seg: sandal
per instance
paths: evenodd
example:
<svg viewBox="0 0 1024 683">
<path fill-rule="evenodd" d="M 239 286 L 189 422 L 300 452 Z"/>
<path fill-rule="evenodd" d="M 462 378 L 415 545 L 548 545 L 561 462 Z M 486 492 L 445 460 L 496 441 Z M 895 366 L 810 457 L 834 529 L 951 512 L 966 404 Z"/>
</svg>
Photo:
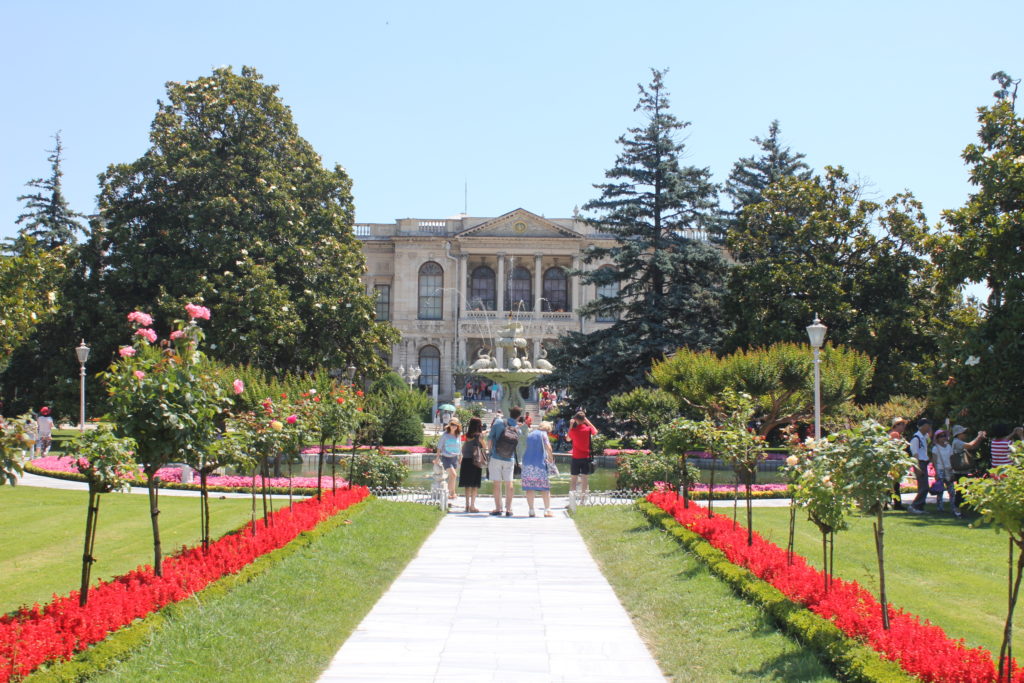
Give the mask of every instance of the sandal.
<svg viewBox="0 0 1024 683">
<path fill-rule="evenodd" d="M 468 509 L 468 512 L 475 513 L 479 513 L 480 511 L 480 510 L 474 507 Z"/>
<path fill-rule="evenodd" d="M 555 517 L 551 511 L 545 511 L 544 516 L 544 517 L 549 518 Z"/>
<path fill-rule="evenodd" d="M 513 514 L 512 510 L 506 510 L 505 512 L 505 516 L 508 517 L 512 517 L 513 515 Z"/>
<path fill-rule="evenodd" d="M 489 513 L 492 516 L 501 516 L 502 513 L 500 509 L 498 510 L 494 510 Z"/>
</svg>

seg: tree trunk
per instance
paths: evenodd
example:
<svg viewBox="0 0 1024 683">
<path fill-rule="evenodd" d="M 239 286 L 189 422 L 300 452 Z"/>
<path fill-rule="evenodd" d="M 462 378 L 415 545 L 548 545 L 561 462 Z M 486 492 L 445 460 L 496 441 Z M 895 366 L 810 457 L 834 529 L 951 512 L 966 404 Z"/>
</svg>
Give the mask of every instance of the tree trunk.
<svg viewBox="0 0 1024 683">
<path fill-rule="evenodd" d="M 82 563 L 79 605 L 83 607 L 87 605 L 89 587 L 91 579 L 91 567 L 95 560 L 93 554 L 100 497 L 92 485 L 90 485 Z"/>
<path fill-rule="evenodd" d="M 1011 536 L 1009 540 L 1008 573 L 1008 608 L 1000 651 L 999 664 L 999 681 L 1004 680 L 1004 671 L 1006 681 L 1011 681 L 1013 676 L 1012 655 L 1012 641 L 1013 615 L 1019 594 L 1022 576 L 1024 572 L 1024 552 L 1020 552 L 1015 573 L 1013 563 L 1013 548 L 1016 540 Z"/>
<path fill-rule="evenodd" d="M 752 513 L 752 486 L 749 479 L 745 486 L 746 492 L 746 502 L 747 524 L 748 535 L 747 542 L 748 547 L 752 546 L 753 540 Z"/>
<path fill-rule="evenodd" d="M 739 476 L 734 465 L 734 502 L 733 517 L 734 527 L 739 525 L 738 524 L 737 518 L 738 514 L 738 500 L 739 480 Z"/>
<path fill-rule="evenodd" d="M 715 473 L 715 467 L 717 459 L 714 453 L 712 453 L 711 466 L 711 472 L 709 481 L 708 496 L 708 519 L 712 518 L 713 514 L 714 487 Z"/>
<path fill-rule="evenodd" d="M 322 501 L 322 481 L 324 461 L 325 456 L 324 449 L 324 439 L 321 438 L 319 446 L 320 448 L 318 457 L 317 474 L 317 499 Z"/>
<path fill-rule="evenodd" d="M 789 511 L 789 528 L 787 548 L 787 561 L 788 565 L 792 565 L 793 561 L 795 541 L 795 525 L 797 508 L 791 492 Z"/>
<path fill-rule="evenodd" d="M 289 453 L 288 458 L 288 490 L 289 508 L 293 503 L 293 488 L 292 484 L 293 474 L 293 458 Z"/>
<path fill-rule="evenodd" d="M 269 471 L 268 456 L 263 456 L 263 467 L 264 473 L 261 478 L 261 494 L 263 513 L 264 526 L 267 527 L 269 523 L 269 516 L 267 494 L 267 472 Z"/>
<path fill-rule="evenodd" d="M 682 468 L 683 490 L 684 509 L 688 509 L 689 505 L 689 485 L 687 459 L 685 453 L 682 458 Z"/>
<path fill-rule="evenodd" d="M 208 483 L 207 482 L 209 472 L 204 468 L 199 471 L 201 492 L 201 532 L 202 544 L 204 552 L 208 552 L 210 544 L 210 513 Z"/>
<path fill-rule="evenodd" d="M 156 484 L 156 471 L 151 472 L 147 472 L 147 484 L 150 507 L 150 511 L 153 539 L 154 560 L 153 565 L 155 576 L 162 576 L 162 552 L 159 528 L 159 523 L 158 488 Z"/>
<path fill-rule="evenodd" d="M 823 563 L 824 570 L 823 573 L 823 586 L 825 594 L 829 592 L 829 577 L 828 562 L 827 543 L 828 531 L 822 531 L 822 541 Z"/>
<path fill-rule="evenodd" d="M 834 572 L 834 545 L 835 533 L 834 530 L 830 532 L 829 537 L 829 587 L 830 589 L 833 580 Z"/>
<path fill-rule="evenodd" d="M 252 478 L 251 495 L 251 532 L 254 537 L 256 534 L 256 528 L 257 524 L 256 519 L 257 515 L 256 514 L 257 505 L 256 501 L 257 495 L 256 478 L 259 468 L 258 464 L 254 466 Z"/>
<path fill-rule="evenodd" d="M 886 631 L 890 628 L 889 613 L 885 580 L 884 565 L 884 538 L 883 515 L 883 506 L 880 505 L 876 515 L 876 520 L 873 525 L 876 545 L 876 553 L 878 561 L 880 590 L 879 597 L 882 608 L 882 617 L 883 627 Z"/>
</svg>

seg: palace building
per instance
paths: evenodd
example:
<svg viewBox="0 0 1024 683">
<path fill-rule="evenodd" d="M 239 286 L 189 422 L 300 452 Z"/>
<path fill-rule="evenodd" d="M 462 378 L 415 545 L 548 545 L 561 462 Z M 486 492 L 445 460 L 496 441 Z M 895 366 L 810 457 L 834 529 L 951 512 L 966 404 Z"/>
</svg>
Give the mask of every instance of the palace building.
<svg viewBox="0 0 1024 683">
<path fill-rule="evenodd" d="M 482 352 L 497 357 L 500 368 L 506 365 L 494 343 L 496 332 L 510 315 L 523 324 L 529 359 L 539 358 L 543 344 L 570 331 L 587 332 L 609 326 L 614 320 L 583 318 L 577 312 L 583 303 L 614 293 L 581 283 L 568 272 L 581 266 L 582 253 L 589 245 L 612 246 L 612 237 L 595 233 L 592 227 L 578 219 L 549 219 L 519 208 L 495 219 L 460 215 L 445 219 L 400 219 L 393 223 L 356 224 L 354 233 L 362 242 L 367 268 L 364 280 L 369 291 L 377 296 L 377 319 L 390 321 L 402 334 L 402 339 L 392 350 L 391 367 L 420 367 L 419 384 L 427 388 L 437 383 L 439 397 L 447 401 L 459 387 L 454 386 L 455 371 L 473 363 Z"/>
</svg>

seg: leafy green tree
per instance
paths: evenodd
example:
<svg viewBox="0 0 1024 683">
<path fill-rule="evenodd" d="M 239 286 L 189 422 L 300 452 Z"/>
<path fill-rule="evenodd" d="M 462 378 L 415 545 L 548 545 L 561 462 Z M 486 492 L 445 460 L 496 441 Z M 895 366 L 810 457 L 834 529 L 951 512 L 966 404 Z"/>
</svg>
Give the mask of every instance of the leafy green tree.
<svg viewBox="0 0 1024 683">
<path fill-rule="evenodd" d="M 1024 252 L 1020 249 L 1024 232 L 1024 119 L 1015 110 L 1018 81 L 999 71 L 992 77 L 999 85 L 993 105 L 979 108 L 979 141 L 966 147 L 962 155 L 969 169 L 969 180 L 976 189 L 963 207 L 945 213 L 943 217 L 949 229 L 936 246 L 934 257 L 951 285 L 984 282 L 990 292 L 977 325 L 962 329 L 949 348 L 949 374 L 948 402 L 958 409 L 966 408 L 974 415 L 996 422 L 1019 423 L 1024 415 L 1024 313 Z"/>
<path fill-rule="evenodd" d="M 780 341 L 798 342 L 806 339 L 804 328 L 819 314 L 829 328 L 828 339 L 865 353 L 876 359 L 876 372 L 867 398 L 878 403 L 893 394 L 924 395 L 928 385 L 927 364 L 933 362 L 942 336 L 951 332 L 950 318 L 959 298 L 955 291 L 941 286 L 928 255 L 931 234 L 920 205 L 910 194 L 897 194 L 882 204 L 864 199 L 865 190 L 840 168 L 826 167 L 824 174 L 807 179 L 786 175 L 763 190 L 763 201 L 746 207 L 728 235 L 728 246 L 740 262 L 731 272 L 726 308 L 734 330 L 725 347 L 732 349 L 757 347 Z"/>
<path fill-rule="evenodd" d="M 57 313 L 60 303 L 60 285 L 66 269 L 61 248 L 50 251 L 41 248 L 32 236 L 21 236 L 15 241 L 8 241 L 0 250 L 0 330 L 0 372 L 4 371 L 11 362 L 13 356 L 20 346 L 30 339 L 39 326 Z"/>
<path fill-rule="evenodd" d="M 28 433 L 32 420 L 31 415 L 27 414 L 19 418 L 5 418 L 0 414 L 0 485 L 8 484 L 12 486 L 16 485 L 18 476 L 23 473 L 22 462 L 25 452 L 33 446 L 34 438 Z"/>
<path fill-rule="evenodd" d="M 719 303 L 725 291 L 726 263 L 719 249 L 704 239 L 720 231 L 717 190 L 708 169 L 681 165 L 685 147 L 680 134 L 689 125 L 671 114 L 662 71 L 654 70 L 650 85 L 640 85 L 637 109 L 646 121 L 617 139 L 622 148 L 613 167 L 604 173 L 610 182 L 594 185 L 602 194 L 584 205 L 588 221 L 598 232 L 615 237 L 614 246 L 587 248 L 583 259 L 587 267 L 607 262 L 606 266 L 581 270 L 582 283 L 618 288 L 616 294 L 594 300 L 580 308 L 580 315 L 617 318 L 611 329 L 588 334 L 570 333 L 549 352 L 556 369 L 551 381 L 572 387 L 575 399 L 597 415 L 610 396 L 643 384 L 651 362 L 681 345 L 697 349 L 715 347 L 725 326 Z"/>
<path fill-rule="evenodd" d="M 652 368 L 651 377 L 654 383 L 677 398 L 683 408 L 693 417 L 703 416 L 720 422 L 731 412 L 720 399 L 727 390 L 752 396 L 752 412 L 744 419 L 758 423 L 757 434 L 767 436 L 775 427 L 814 420 L 813 357 L 809 347 L 795 344 L 774 344 L 769 347 L 735 352 L 721 356 L 708 351 L 698 352 L 682 349 Z M 869 357 L 851 349 L 826 345 L 821 352 L 821 394 L 823 415 L 839 410 L 864 393 L 871 380 L 874 365 Z"/>
<path fill-rule="evenodd" d="M 742 158 L 735 162 L 725 185 L 725 191 L 732 201 L 732 223 L 744 222 L 743 209 L 764 201 L 764 192 L 770 185 L 785 177 L 792 177 L 802 180 L 810 180 L 812 172 L 804 160 L 805 154 L 795 153 L 780 140 L 780 129 L 778 120 L 773 120 L 770 125 L 767 138 L 756 137 L 751 140 L 760 147 L 760 154 Z M 747 229 L 745 225 L 739 229 Z"/>
<path fill-rule="evenodd" d="M 422 392 L 408 387 L 397 373 L 389 372 L 376 381 L 370 388 L 366 398 L 366 411 L 378 417 L 380 421 L 381 444 L 386 445 L 419 445 L 423 439 L 423 414 L 430 412 L 430 399 Z"/>
<path fill-rule="evenodd" d="M 109 427 L 101 426 L 96 429 L 82 432 L 73 439 L 70 450 L 76 459 L 77 470 L 85 477 L 88 484 L 88 502 L 80 587 L 79 603 L 83 608 L 87 604 L 92 564 L 96 561 L 93 554 L 97 530 L 98 514 L 102 494 L 119 490 L 128 491 L 135 477 L 134 442 L 131 438 L 118 438 Z"/>
<path fill-rule="evenodd" d="M 629 392 L 613 396 L 609 402 L 609 408 L 616 418 L 636 424 L 637 434 L 644 439 L 645 447 L 651 448 L 655 440 L 657 430 L 675 417 L 679 413 L 678 401 L 670 394 L 662 390 L 643 387 L 639 387 Z"/>
<path fill-rule="evenodd" d="M 96 340 L 100 357 L 113 352 L 120 318 L 129 308 L 156 302 L 156 311 L 169 314 L 186 301 L 201 301 L 219 312 L 208 333 L 210 354 L 227 363 L 249 363 L 265 369 L 310 370 L 318 366 L 343 367 L 352 363 L 372 377 L 386 366 L 379 352 L 398 339 L 391 325 L 374 320 L 374 302 L 359 280 L 366 265 L 353 230 L 351 179 L 341 166 L 325 170 L 320 157 L 300 135 L 287 106 L 254 69 L 243 67 L 240 74 L 227 67 L 187 83 L 167 83 L 167 100 L 159 102 L 146 153 L 134 162 L 111 165 L 101 176 L 100 209 L 103 221 L 91 235 L 96 252 L 103 255 L 96 276 L 102 340 Z"/>
<path fill-rule="evenodd" d="M 683 479 L 681 483 L 685 507 L 689 508 L 689 491 L 693 481 L 690 476 L 690 466 L 687 461 L 689 452 L 701 450 L 705 445 L 704 436 L 706 425 L 700 422 L 683 417 L 678 417 L 662 427 L 657 433 L 657 442 L 661 452 L 670 457 L 678 458 L 680 465 L 680 473 Z M 709 505 L 713 495 L 713 491 L 709 491 Z"/>
<path fill-rule="evenodd" d="M 967 479 L 958 485 L 963 493 L 966 504 L 980 512 L 984 522 L 991 524 L 995 531 L 1005 530 L 1009 537 L 1008 574 L 1008 605 L 999 657 L 999 681 L 1012 680 L 1012 644 L 1013 616 L 1024 572 L 1024 449 L 1017 442 L 1012 449 L 1013 464 L 992 468 L 989 477 Z M 1015 547 L 1019 555 L 1014 567 L 1013 554 Z"/>
<path fill-rule="evenodd" d="M 211 542 L 209 493 L 208 480 L 210 475 L 219 468 L 232 467 L 242 471 L 247 471 L 254 466 L 251 437 L 247 430 L 241 428 L 237 421 L 227 420 L 221 433 L 202 450 L 192 454 L 200 456 L 198 461 L 189 459 L 188 463 L 198 471 L 200 486 L 200 515 L 201 543 L 204 550 L 208 551 Z"/>
<path fill-rule="evenodd" d="M 26 184 L 36 192 L 17 197 L 18 201 L 24 201 L 26 211 L 16 219 L 16 224 L 24 224 L 21 233 L 37 240 L 42 247 L 49 250 L 57 247 L 76 244 L 76 233 L 83 232 L 82 215 L 71 209 L 63 194 L 62 185 L 63 172 L 61 168 L 63 149 L 59 130 L 54 136 L 55 148 L 51 150 L 48 159 L 51 165 L 50 177 L 33 179 Z"/>
</svg>

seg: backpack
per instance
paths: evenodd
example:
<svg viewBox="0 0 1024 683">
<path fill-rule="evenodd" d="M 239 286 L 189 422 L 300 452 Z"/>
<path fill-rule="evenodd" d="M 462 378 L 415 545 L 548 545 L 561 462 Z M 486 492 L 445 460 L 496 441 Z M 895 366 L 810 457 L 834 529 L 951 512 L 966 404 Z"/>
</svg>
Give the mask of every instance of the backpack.
<svg viewBox="0 0 1024 683">
<path fill-rule="evenodd" d="M 511 459 L 516 453 L 520 437 L 519 426 L 517 422 L 509 419 L 505 424 L 504 430 L 499 436 L 495 444 L 495 451 L 496 455 L 504 459 Z"/>
<path fill-rule="evenodd" d="M 470 458 L 473 464 L 481 469 L 486 469 L 488 464 L 488 456 L 480 441 L 479 436 L 467 441 L 463 447 L 463 458 Z"/>
<path fill-rule="evenodd" d="M 964 472 L 968 472 L 972 469 L 973 465 L 971 457 L 965 448 L 958 451 L 954 450 L 951 459 L 951 466 L 954 471 L 959 473 Z"/>
</svg>

